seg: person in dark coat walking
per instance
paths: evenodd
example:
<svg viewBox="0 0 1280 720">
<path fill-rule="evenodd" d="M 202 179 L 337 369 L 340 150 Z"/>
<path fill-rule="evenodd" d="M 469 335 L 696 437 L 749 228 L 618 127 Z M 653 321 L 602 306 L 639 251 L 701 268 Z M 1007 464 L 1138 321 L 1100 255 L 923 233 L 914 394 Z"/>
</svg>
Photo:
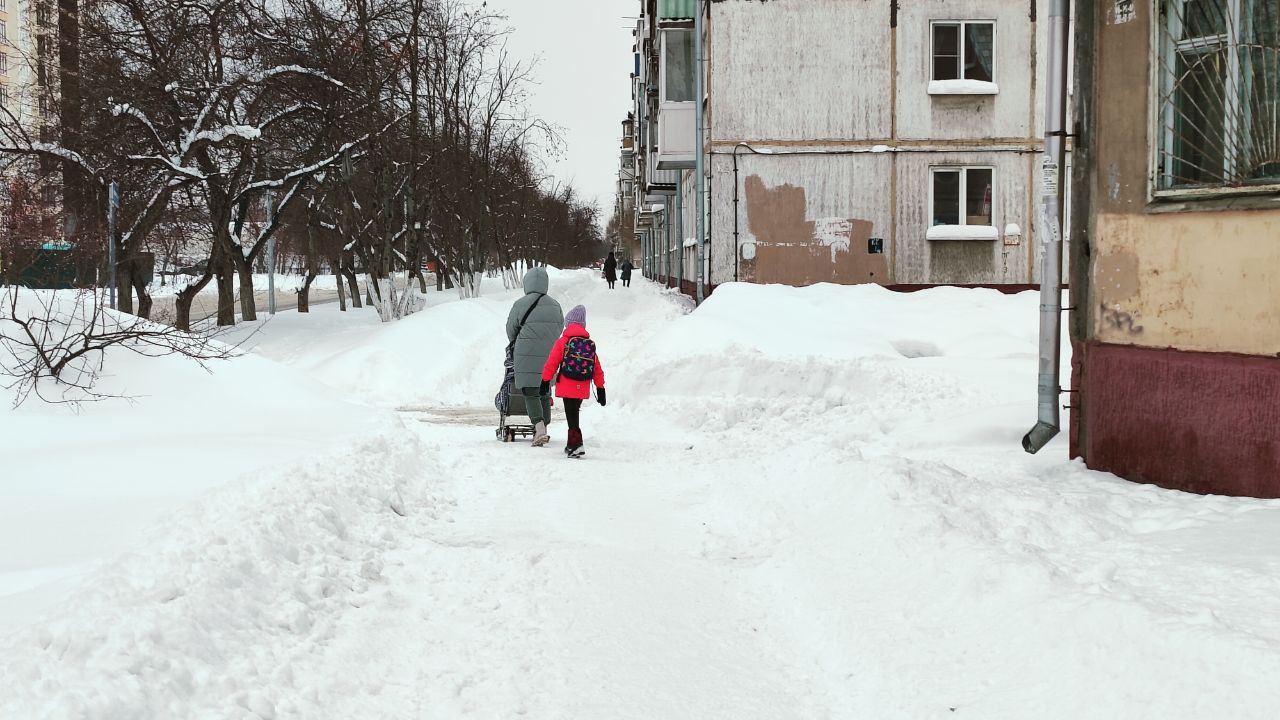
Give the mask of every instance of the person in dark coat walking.
<svg viewBox="0 0 1280 720">
<path fill-rule="evenodd" d="M 545 267 L 535 267 L 527 272 L 523 281 L 525 295 L 512 306 L 506 325 L 507 336 L 514 345 L 515 381 L 514 386 L 523 397 L 531 423 L 535 426 L 533 445 L 543 447 L 550 439 L 545 426 L 550 420 L 551 400 L 550 393 L 540 390 L 542 370 L 563 329 L 564 320 L 561 307 L 554 299 L 548 296 L 549 280 Z"/>
<path fill-rule="evenodd" d="M 621 266 L 621 277 L 624 287 L 629 287 L 630 285 L 632 273 L 634 266 L 631 261 L 628 259 L 623 262 Z"/>
<path fill-rule="evenodd" d="M 617 261 L 613 252 L 610 251 L 604 263 L 604 276 L 610 289 L 613 289 L 617 280 Z"/>
</svg>

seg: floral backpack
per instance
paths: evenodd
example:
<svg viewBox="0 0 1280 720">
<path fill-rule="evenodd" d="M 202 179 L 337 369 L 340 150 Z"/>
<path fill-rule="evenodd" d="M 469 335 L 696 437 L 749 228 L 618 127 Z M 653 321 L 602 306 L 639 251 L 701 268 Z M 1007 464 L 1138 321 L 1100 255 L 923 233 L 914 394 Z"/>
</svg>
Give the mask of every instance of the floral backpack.
<svg viewBox="0 0 1280 720">
<path fill-rule="evenodd" d="M 566 343 L 560 373 L 563 377 L 577 381 L 588 381 L 594 378 L 596 363 L 596 345 L 590 338 L 582 337 L 572 337 Z"/>
</svg>

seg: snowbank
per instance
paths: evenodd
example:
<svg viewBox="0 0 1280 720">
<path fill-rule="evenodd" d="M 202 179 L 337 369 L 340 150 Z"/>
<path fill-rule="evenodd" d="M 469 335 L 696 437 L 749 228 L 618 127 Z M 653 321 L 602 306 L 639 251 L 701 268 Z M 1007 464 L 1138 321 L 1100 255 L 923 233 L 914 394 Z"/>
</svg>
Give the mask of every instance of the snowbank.
<svg viewBox="0 0 1280 720">
<path fill-rule="evenodd" d="M 4 442 L 4 471 L 0 486 L 0 629 L 26 621 L 108 559 L 139 543 L 145 530 L 211 488 L 253 476 L 257 472 L 308 457 L 321 449 L 386 431 L 387 415 L 346 402 L 317 382 L 254 354 L 212 363 L 208 373 L 197 362 L 178 356 L 144 358 L 121 349 L 108 352 L 98 392 L 115 398 L 81 405 L 47 405 L 34 399 L 13 410 L 13 391 L 0 390 L 0 436 Z"/>
</svg>

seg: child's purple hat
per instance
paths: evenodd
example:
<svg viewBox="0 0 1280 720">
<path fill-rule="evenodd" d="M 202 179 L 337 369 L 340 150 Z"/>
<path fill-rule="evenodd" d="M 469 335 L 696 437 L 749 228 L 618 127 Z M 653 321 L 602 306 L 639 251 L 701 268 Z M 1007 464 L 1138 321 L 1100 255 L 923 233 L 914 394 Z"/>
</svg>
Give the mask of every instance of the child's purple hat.
<svg viewBox="0 0 1280 720">
<path fill-rule="evenodd" d="M 586 308 L 582 305 L 577 305 L 568 311 L 565 317 L 565 327 L 575 324 L 580 325 L 585 328 L 586 324 Z"/>
</svg>

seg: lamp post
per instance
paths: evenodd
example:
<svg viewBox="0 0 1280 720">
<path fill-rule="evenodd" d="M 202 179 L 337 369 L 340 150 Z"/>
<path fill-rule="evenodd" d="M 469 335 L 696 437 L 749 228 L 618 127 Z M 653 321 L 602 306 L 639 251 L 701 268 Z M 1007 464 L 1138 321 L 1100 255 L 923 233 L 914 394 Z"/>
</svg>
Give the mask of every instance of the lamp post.
<svg viewBox="0 0 1280 720">
<path fill-rule="evenodd" d="M 276 313 L 275 270 L 275 233 L 272 228 L 274 221 L 274 193 L 268 190 L 265 197 L 266 205 L 266 231 L 268 235 L 266 250 L 266 260 L 268 276 L 268 313 L 273 317 Z"/>
<path fill-rule="evenodd" d="M 109 303 L 112 310 L 117 310 L 117 288 L 118 278 L 117 255 L 117 245 L 116 234 L 118 209 L 120 204 L 119 187 L 117 182 L 112 181 L 109 187 L 108 208 L 108 236 L 107 240 L 108 250 L 109 275 L 108 279 L 109 285 Z"/>
</svg>

